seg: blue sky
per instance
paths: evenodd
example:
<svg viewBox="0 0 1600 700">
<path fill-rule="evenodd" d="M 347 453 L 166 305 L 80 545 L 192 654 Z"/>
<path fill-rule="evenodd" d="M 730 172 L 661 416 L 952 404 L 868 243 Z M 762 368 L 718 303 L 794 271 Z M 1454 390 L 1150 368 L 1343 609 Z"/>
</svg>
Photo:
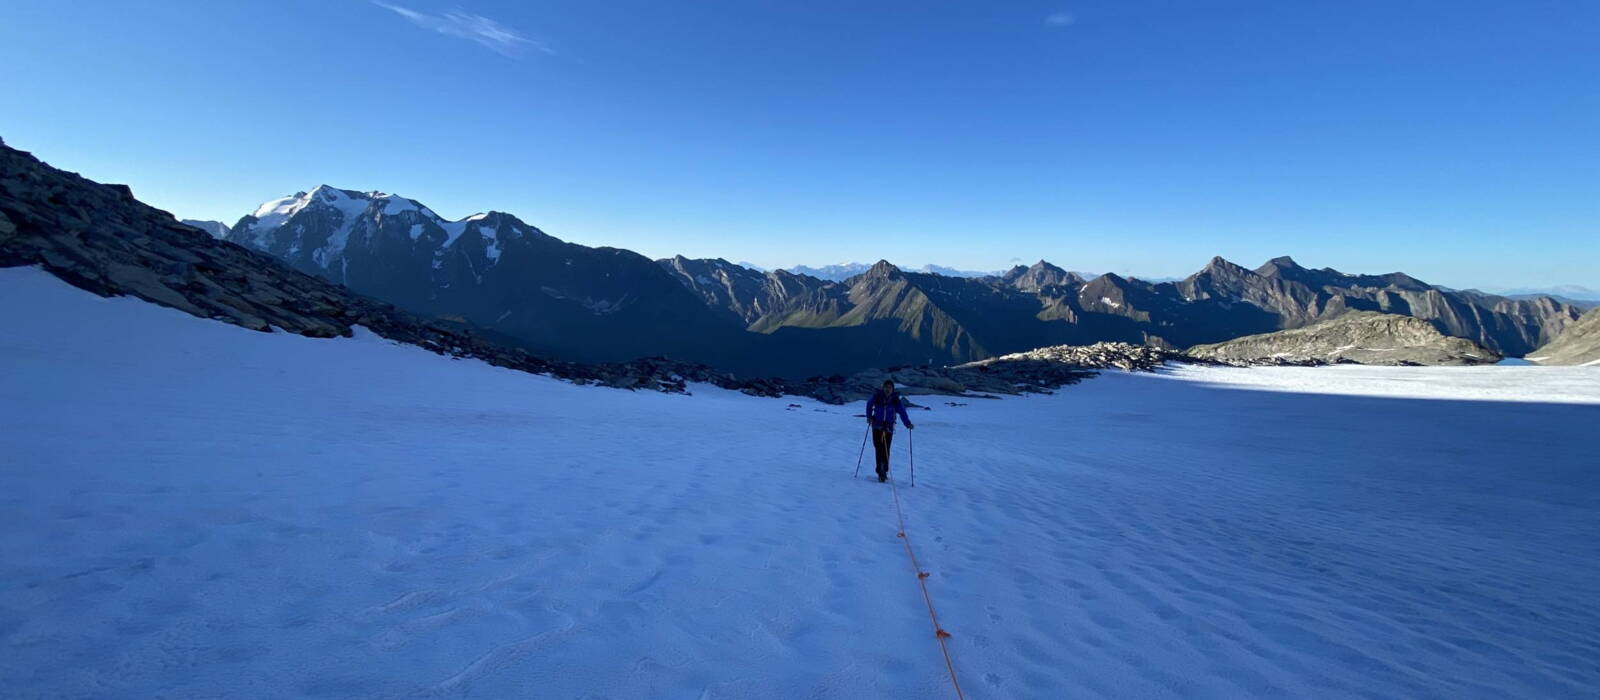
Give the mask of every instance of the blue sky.
<svg viewBox="0 0 1600 700">
<path fill-rule="evenodd" d="M 123 2 L 8 0 L 0 14 L 0 138 L 94 179 L 131 184 L 139 197 L 182 216 L 234 221 L 262 201 L 320 184 L 404 193 L 453 218 L 488 209 L 506 210 L 564 239 L 661 255 L 718 256 L 770 266 L 881 259 L 989 270 L 1044 258 L 1073 269 L 1183 276 L 1218 254 L 1250 266 L 1284 253 L 1304 264 L 1364 272 L 1403 270 L 1438 284 L 1482 287 L 1600 283 L 1600 2 L 1033 2 L 483 1 Z"/>
</svg>

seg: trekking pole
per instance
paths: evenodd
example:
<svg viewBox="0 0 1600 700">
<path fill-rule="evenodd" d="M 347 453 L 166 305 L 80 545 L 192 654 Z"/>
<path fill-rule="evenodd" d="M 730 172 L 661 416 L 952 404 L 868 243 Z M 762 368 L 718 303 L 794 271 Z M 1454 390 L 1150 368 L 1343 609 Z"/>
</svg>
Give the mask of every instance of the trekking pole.
<svg viewBox="0 0 1600 700">
<path fill-rule="evenodd" d="M 870 425 L 864 434 L 863 441 L 861 446 L 861 450 L 858 454 L 858 462 L 852 477 L 854 479 L 858 477 L 860 468 L 864 454 L 864 449 L 866 442 L 867 436 L 870 435 Z"/>
<path fill-rule="evenodd" d="M 910 468 L 910 485 L 915 487 L 914 456 L 914 429 L 907 430 L 908 434 L 909 466 Z"/>
</svg>

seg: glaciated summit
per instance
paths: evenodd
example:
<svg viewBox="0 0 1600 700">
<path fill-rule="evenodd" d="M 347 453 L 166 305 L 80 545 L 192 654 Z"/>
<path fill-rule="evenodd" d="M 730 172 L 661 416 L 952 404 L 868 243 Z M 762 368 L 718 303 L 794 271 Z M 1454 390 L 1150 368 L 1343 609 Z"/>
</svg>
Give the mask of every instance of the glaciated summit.
<svg viewBox="0 0 1600 700">
<path fill-rule="evenodd" d="M 229 231 L 227 240 L 277 256 L 299 269 L 349 285 L 353 261 L 358 284 L 368 281 L 360 278 L 378 271 L 364 268 L 381 267 L 403 248 L 409 256 L 432 255 L 431 268 L 443 269 L 444 259 L 452 255 L 478 256 L 487 265 L 496 262 L 505 238 L 539 234 L 538 230 L 502 213 L 477 214 L 458 221 L 448 221 L 414 200 L 378 191 L 364 192 L 321 185 L 311 190 L 265 202 L 252 213 L 240 219 Z M 463 241 L 463 236 L 470 233 L 477 239 Z M 385 255 L 373 256 L 380 248 Z M 513 223 L 503 227 L 509 217 Z"/>
</svg>

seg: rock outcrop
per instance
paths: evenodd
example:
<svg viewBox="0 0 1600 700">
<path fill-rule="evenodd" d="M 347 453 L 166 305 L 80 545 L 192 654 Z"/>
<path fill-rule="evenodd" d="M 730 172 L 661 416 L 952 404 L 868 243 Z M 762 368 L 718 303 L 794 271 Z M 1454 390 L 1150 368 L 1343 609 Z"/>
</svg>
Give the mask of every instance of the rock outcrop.
<svg viewBox="0 0 1600 700">
<path fill-rule="evenodd" d="M 1363 311 L 1353 311 L 1303 327 L 1244 337 L 1220 343 L 1193 346 L 1186 353 L 1192 357 L 1238 365 L 1307 365 L 1345 363 L 1380 365 L 1471 365 L 1498 362 L 1499 355 L 1468 340 L 1444 335 L 1428 322 L 1414 317 Z"/>
<path fill-rule="evenodd" d="M 1555 340 L 1531 353 L 1525 359 L 1542 365 L 1565 365 L 1600 366 L 1600 307 L 1589 311 L 1576 322 L 1565 329 Z"/>
</svg>

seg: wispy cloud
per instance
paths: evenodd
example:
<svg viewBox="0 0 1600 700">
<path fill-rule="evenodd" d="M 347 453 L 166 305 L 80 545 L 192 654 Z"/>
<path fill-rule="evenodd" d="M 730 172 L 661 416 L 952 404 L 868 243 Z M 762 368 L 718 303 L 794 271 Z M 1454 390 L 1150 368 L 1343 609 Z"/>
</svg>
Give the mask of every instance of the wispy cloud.
<svg viewBox="0 0 1600 700">
<path fill-rule="evenodd" d="M 373 4 L 396 13 L 418 27 L 436 32 L 444 35 L 471 41 L 505 56 L 517 56 L 529 49 L 552 55 L 557 52 L 543 43 L 529 38 L 514 29 L 489 18 L 459 10 L 447 11 L 439 15 L 434 15 L 379 0 L 370 0 Z"/>
<path fill-rule="evenodd" d="M 1045 24 L 1052 26 L 1066 26 L 1074 24 L 1077 18 L 1071 12 L 1059 11 L 1047 15 L 1045 19 Z"/>
</svg>

